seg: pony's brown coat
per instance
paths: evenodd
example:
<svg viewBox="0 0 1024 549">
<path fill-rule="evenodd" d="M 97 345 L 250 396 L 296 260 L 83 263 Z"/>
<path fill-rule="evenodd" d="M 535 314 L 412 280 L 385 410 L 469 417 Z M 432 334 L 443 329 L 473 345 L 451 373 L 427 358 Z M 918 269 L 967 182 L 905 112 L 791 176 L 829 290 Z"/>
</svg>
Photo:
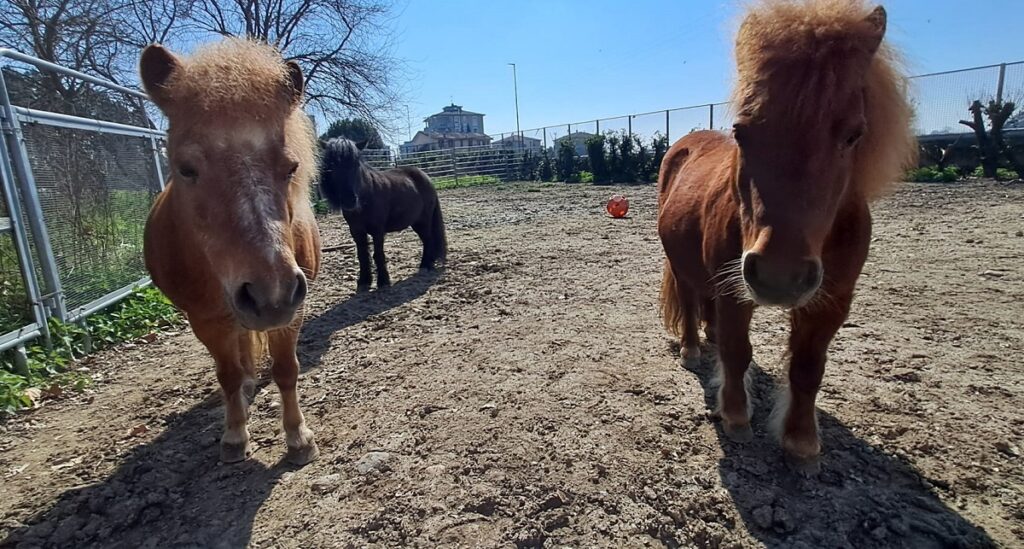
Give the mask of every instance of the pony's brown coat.
<svg viewBox="0 0 1024 549">
<path fill-rule="evenodd" d="M 272 289 L 299 278 L 304 289 L 304 279 L 314 280 L 320 264 L 319 231 L 309 203 L 310 184 L 316 171 L 315 141 L 310 120 L 301 110 L 302 77 L 297 65 L 285 63 L 277 52 L 265 44 L 239 39 L 228 39 L 204 47 L 189 58 L 179 58 L 159 46 L 150 46 L 143 53 L 139 68 L 148 93 L 169 118 L 168 149 L 172 175 L 152 208 L 145 230 L 145 260 L 155 285 L 186 313 L 193 330 L 214 357 L 226 405 L 226 426 L 220 454 L 225 462 L 244 459 L 248 452 L 247 415 L 255 387 L 256 365 L 268 350 L 272 358 L 273 377 L 280 390 L 289 458 L 302 464 L 316 457 L 316 446 L 300 412 L 295 386 L 299 367 L 294 348 L 302 321 L 301 306 L 265 327 L 250 330 L 241 319 L 231 293 L 240 283 L 259 282 Z"/>
<path fill-rule="evenodd" d="M 717 341 L 722 384 L 717 402 L 726 432 L 741 439 L 751 436 L 749 402 L 744 377 L 752 355 L 748 331 L 755 299 L 743 261 L 749 253 L 786 267 L 792 264 L 819 264 L 822 275 L 809 301 L 792 301 L 789 365 L 789 400 L 779 412 L 784 450 L 804 463 L 814 462 L 820 450 L 813 403 L 823 374 L 827 346 L 847 315 L 858 276 L 867 255 L 872 227 L 868 204 L 897 179 L 915 152 L 906 82 L 891 50 L 882 42 L 886 13 L 858 0 L 762 1 L 747 11 L 736 38 L 737 81 L 734 94 L 738 137 L 708 131 L 691 133 L 673 145 L 664 158 L 659 177 L 659 232 L 667 257 L 661 291 L 662 316 L 667 330 L 681 337 L 684 357 L 699 357 L 697 326 L 704 320 L 709 338 Z"/>
</svg>

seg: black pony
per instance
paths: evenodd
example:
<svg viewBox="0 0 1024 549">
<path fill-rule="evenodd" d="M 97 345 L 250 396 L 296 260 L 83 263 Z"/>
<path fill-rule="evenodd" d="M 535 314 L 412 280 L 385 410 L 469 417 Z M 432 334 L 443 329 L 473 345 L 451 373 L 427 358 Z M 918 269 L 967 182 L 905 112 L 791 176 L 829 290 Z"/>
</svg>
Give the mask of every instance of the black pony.
<svg viewBox="0 0 1024 549">
<path fill-rule="evenodd" d="M 354 142 L 340 137 L 321 142 L 322 156 L 320 184 L 323 195 L 334 210 L 341 210 L 356 244 L 359 267 L 358 289 L 367 290 L 373 281 L 370 269 L 368 236 L 372 236 L 374 248 L 373 258 L 376 265 L 378 288 L 390 285 L 384 250 L 384 233 L 401 231 L 411 226 L 423 243 L 423 252 L 420 269 L 432 270 L 436 261 L 445 262 L 447 250 L 445 227 L 437 194 L 429 177 L 417 167 L 402 167 L 381 171 L 366 165 L 361 153 L 367 141 Z"/>
</svg>

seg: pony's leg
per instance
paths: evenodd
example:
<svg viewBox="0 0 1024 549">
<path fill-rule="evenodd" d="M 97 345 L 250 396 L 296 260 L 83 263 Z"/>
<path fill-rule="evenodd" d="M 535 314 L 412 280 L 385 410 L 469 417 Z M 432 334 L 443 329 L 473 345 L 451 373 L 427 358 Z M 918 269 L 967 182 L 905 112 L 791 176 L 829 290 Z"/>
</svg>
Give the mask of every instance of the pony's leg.
<svg viewBox="0 0 1024 549">
<path fill-rule="evenodd" d="M 258 358 L 252 333 L 246 331 L 241 333 L 238 338 L 240 364 L 244 373 L 241 389 L 244 396 L 250 405 L 254 401 L 257 387 L 256 381 L 257 379 L 256 362 Z"/>
<path fill-rule="evenodd" d="M 381 232 L 373 235 L 373 241 L 374 251 L 373 256 L 377 272 L 377 284 L 378 288 L 390 286 L 391 282 L 386 263 L 386 259 L 384 253 L 384 243 L 385 233 Z"/>
<path fill-rule="evenodd" d="M 240 344 L 241 338 L 233 326 L 227 326 L 221 323 L 192 320 L 191 324 L 194 332 L 212 354 L 216 364 L 216 374 L 222 390 L 225 406 L 225 428 L 221 439 L 220 458 L 222 462 L 227 463 L 242 461 L 247 458 L 250 452 L 247 424 L 249 403 L 245 386 L 247 380 L 252 381 L 242 360 Z M 252 383 L 253 390 L 256 384 Z"/>
<path fill-rule="evenodd" d="M 420 265 L 420 269 L 429 270 L 433 268 L 436 257 L 436 252 L 433 245 L 430 232 L 431 226 L 428 222 L 421 221 L 411 226 L 420 239 L 423 245 L 423 252 Z"/>
<path fill-rule="evenodd" d="M 299 364 L 296 354 L 296 344 L 299 332 L 298 325 L 273 331 L 268 334 L 269 351 L 272 358 L 272 375 L 281 397 L 283 424 L 287 447 L 286 460 L 298 465 L 304 465 L 316 459 L 319 454 L 313 433 L 306 425 L 298 402 L 297 383 Z"/>
<path fill-rule="evenodd" d="M 706 341 L 709 345 L 713 345 L 717 344 L 715 305 L 714 300 L 709 298 L 703 300 L 701 310 L 702 318 L 705 324 L 704 329 Z"/>
<path fill-rule="evenodd" d="M 798 309 L 791 313 L 791 331 L 789 344 L 788 393 L 780 393 L 773 414 L 776 424 L 781 421 L 781 436 L 783 449 L 798 467 L 810 471 L 816 469 L 820 446 L 815 406 L 816 397 L 823 377 L 829 344 L 841 326 L 849 311 L 852 300 L 852 292 L 839 296 L 834 296 L 827 306 L 814 306 Z"/>
<path fill-rule="evenodd" d="M 746 376 L 752 357 L 752 350 L 749 338 L 749 327 L 753 310 L 752 306 L 739 303 L 728 297 L 715 298 L 716 334 L 718 339 L 719 373 L 718 412 L 722 419 L 724 430 L 729 437 L 737 441 L 748 441 L 754 436 L 750 425 L 751 409 Z"/>
<path fill-rule="evenodd" d="M 369 243 L 369 239 L 368 234 L 364 231 L 360 231 L 352 230 L 351 233 L 356 245 L 357 255 L 359 266 L 359 274 L 356 288 L 360 291 L 364 291 L 369 289 L 372 283 L 372 277 L 370 264 Z"/>
<path fill-rule="evenodd" d="M 699 328 L 700 318 L 698 303 L 698 296 L 680 276 L 675 275 L 676 290 L 683 316 L 683 331 L 681 345 L 682 349 L 681 353 L 685 363 L 699 360 L 701 355 L 700 348 Z"/>
</svg>

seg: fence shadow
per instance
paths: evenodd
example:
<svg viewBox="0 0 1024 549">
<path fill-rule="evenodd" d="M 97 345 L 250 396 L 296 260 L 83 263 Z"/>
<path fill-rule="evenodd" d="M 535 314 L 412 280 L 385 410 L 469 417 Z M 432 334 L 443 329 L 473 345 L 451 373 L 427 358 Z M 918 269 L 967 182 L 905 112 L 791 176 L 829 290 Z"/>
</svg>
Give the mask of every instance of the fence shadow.
<svg viewBox="0 0 1024 549">
<path fill-rule="evenodd" d="M 818 411 L 823 448 L 820 474 L 808 477 L 793 470 L 784 462 L 781 448 L 767 430 L 767 420 L 777 391 L 773 378 L 753 363 L 750 368 L 752 392 L 754 396 L 754 440 L 747 443 L 735 443 L 725 435 L 719 422 L 716 430 L 724 456 L 719 463 L 719 474 L 749 532 L 767 547 L 996 547 L 984 529 L 972 524 L 939 500 L 922 482 L 924 478 L 912 466 L 886 454 L 861 439 L 833 416 Z M 698 365 L 687 364 L 687 369 L 700 379 L 707 407 L 714 409 L 718 389 L 712 383 L 715 367 L 714 350 L 710 348 Z"/>
<path fill-rule="evenodd" d="M 117 459 L 123 464 L 102 480 L 62 492 L 54 503 L 0 541 L 0 547 L 85 547 L 90 546 L 113 547 L 243 547 L 250 543 L 256 514 L 284 474 L 297 468 L 283 461 L 285 447 L 280 436 L 252 440 L 258 458 L 227 466 L 217 462 L 223 419 L 222 399 L 218 390 L 213 390 L 208 397 L 187 411 L 166 418 L 166 430 L 151 442 L 134 448 L 128 455 Z M 424 294 L 442 273 L 435 271 L 404 279 L 392 287 L 353 296 L 305 323 L 299 349 L 304 372 L 317 367 L 330 346 L 330 335 Z M 258 384 L 261 388 L 270 382 L 264 375 Z M 263 462 L 280 460 L 269 466 Z M 257 396 L 255 407 L 262 399 Z"/>
</svg>

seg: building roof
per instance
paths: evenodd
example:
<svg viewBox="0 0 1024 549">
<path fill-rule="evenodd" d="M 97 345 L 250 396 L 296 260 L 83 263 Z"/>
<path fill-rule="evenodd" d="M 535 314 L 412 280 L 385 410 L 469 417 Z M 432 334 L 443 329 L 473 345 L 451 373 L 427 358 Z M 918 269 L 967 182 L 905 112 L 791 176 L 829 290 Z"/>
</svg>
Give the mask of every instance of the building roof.
<svg viewBox="0 0 1024 549">
<path fill-rule="evenodd" d="M 508 141 L 509 142 L 520 142 L 533 141 L 540 142 L 542 139 L 525 136 L 521 136 L 514 134 L 512 134 L 496 141 L 496 142 L 500 143 Z"/>
<path fill-rule="evenodd" d="M 472 139 L 483 140 L 490 142 L 492 138 L 486 134 L 474 132 L 445 132 L 441 133 L 435 132 L 426 132 L 421 130 L 417 132 L 413 139 L 403 144 L 405 145 L 416 144 L 420 144 L 442 140 Z"/>
<path fill-rule="evenodd" d="M 573 131 L 573 132 L 562 136 L 554 140 L 559 141 L 566 139 L 574 139 L 580 137 L 592 137 L 597 134 L 586 131 Z"/>
<path fill-rule="evenodd" d="M 456 105 L 453 102 L 451 105 L 443 107 L 443 111 L 429 116 L 429 118 L 436 116 L 457 114 L 455 115 L 464 115 L 485 116 L 484 114 L 463 110 L 462 106 Z"/>
</svg>

